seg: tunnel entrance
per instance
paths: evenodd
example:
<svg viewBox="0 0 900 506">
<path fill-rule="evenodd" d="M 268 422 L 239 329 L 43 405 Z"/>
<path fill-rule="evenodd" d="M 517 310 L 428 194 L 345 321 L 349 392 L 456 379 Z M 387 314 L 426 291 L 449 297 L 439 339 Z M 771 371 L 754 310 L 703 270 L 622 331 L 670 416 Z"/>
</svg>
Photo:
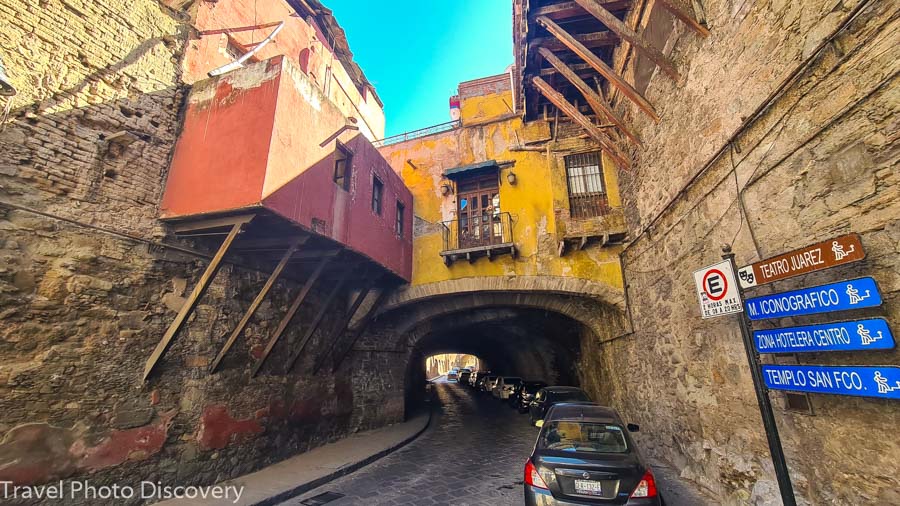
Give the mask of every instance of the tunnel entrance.
<svg viewBox="0 0 900 506">
<path fill-rule="evenodd" d="M 471 371 L 485 370 L 489 369 L 488 364 L 475 355 L 459 353 L 441 353 L 426 357 L 424 365 L 426 378 L 430 380 L 447 375 L 452 369 L 467 369 Z"/>
<path fill-rule="evenodd" d="M 490 306 L 455 311 L 433 317 L 414 328 L 408 335 L 412 339 L 410 355 L 405 381 L 406 414 L 419 410 L 425 398 L 426 382 L 447 372 L 452 367 L 463 367 L 477 360 L 477 369 L 498 375 L 517 376 L 527 381 L 540 381 L 552 385 L 582 386 L 585 369 L 582 363 L 585 357 L 584 351 L 595 338 L 595 334 L 579 321 L 554 311 L 530 307 L 502 306 Z"/>
</svg>

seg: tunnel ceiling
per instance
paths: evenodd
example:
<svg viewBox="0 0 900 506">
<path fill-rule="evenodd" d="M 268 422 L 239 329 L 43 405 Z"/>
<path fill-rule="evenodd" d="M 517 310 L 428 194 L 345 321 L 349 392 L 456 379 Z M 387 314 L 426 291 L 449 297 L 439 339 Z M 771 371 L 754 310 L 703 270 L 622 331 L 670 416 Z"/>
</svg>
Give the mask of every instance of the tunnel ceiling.
<svg viewBox="0 0 900 506">
<path fill-rule="evenodd" d="M 493 371 L 503 374 L 518 375 L 531 379 L 554 382 L 561 377 L 571 382 L 571 373 L 579 354 L 582 326 L 579 322 L 557 313 L 538 309 L 497 307 L 479 309 L 445 315 L 434 319 L 430 322 L 429 331 L 414 344 L 415 354 L 423 357 L 441 353 L 463 353 L 475 355 L 490 365 Z"/>
</svg>

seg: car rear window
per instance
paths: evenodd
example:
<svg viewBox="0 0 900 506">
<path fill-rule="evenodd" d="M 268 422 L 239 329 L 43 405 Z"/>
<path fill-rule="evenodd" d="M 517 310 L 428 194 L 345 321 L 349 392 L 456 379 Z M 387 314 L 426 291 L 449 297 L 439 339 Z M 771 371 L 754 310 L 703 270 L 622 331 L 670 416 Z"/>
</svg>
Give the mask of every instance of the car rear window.
<svg viewBox="0 0 900 506">
<path fill-rule="evenodd" d="M 582 401 L 590 402 L 590 400 L 584 392 L 578 391 L 573 391 L 571 392 L 560 392 L 553 394 L 552 399 L 555 402 Z"/>
<path fill-rule="evenodd" d="M 623 428 L 615 424 L 569 421 L 554 421 L 546 424 L 538 441 L 538 449 L 579 452 L 608 453 L 627 453 L 629 449 Z"/>
</svg>

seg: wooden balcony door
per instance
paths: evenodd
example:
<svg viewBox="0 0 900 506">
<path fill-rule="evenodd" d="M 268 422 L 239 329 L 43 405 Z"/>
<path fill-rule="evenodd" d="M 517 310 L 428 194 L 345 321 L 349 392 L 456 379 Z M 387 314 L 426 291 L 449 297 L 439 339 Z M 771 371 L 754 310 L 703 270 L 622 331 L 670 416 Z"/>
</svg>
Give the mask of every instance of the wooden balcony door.
<svg viewBox="0 0 900 506">
<path fill-rule="evenodd" d="M 469 248 L 502 243 L 502 227 L 500 221 L 500 206 L 497 174 L 472 178 L 458 182 L 458 240 L 459 248 Z"/>
</svg>

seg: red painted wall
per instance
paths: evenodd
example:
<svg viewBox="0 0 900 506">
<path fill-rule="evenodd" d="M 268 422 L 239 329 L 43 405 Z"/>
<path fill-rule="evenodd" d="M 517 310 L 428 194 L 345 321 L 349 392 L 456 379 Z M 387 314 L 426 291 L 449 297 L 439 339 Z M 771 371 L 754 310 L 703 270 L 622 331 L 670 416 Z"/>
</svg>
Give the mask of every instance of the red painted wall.
<svg viewBox="0 0 900 506">
<path fill-rule="evenodd" d="M 311 228 L 314 219 L 324 221 L 326 228 L 322 233 L 377 261 L 407 281 L 411 280 L 412 266 L 412 195 L 374 146 L 359 133 L 343 145 L 353 153 L 350 191 L 345 191 L 333 183 L 334 153 L 319 161 L 298 177 L 265 199 L 264 206 L 296 222 Z M 377 215 L 372 209 L 373 173 L 384 183 L 384 190 L 381 215 Z M 401 237 L 395 233 L 398 200 L 404 205 L 404 229 Z M 298 138 L 302 138 L 302 131 L 297 131 Z"/>
<path fill-rule="evenodd" d="M 163 219 L 221 212 L 241 207 L 261 205 L 310 230 L 316 230 L 367 256 L 409 282 L 412 269 L 412 195 L 388 163 L 363 135 L 353 130 L 344 131 L 338 138 L 353 154 L 350 191 L 341 190 L 333 181 L 336 140 L 320 145 L 348 122 L 345 116 L 297 69 L 280 56 L 196 85 L 190 96 L 183 131 L 176 148 L 161 208 Z M 378 216 L 372 209 L 373 174 L 377 174 L 384 184 L 382 213 Z M 395 233 L 397 200 L 405 206 L 404 230 L 401 237 Z"/>
<path fill-rule="evenodd" d="M 264 184 L 280 78 L 280 65 L 273 59 L 246 68 L 218 79 L 211 79 L 196 84 L 189 97 L 182 131 L 175 149 L 161 206 L 161 217 L 166 218 L 246 207 L 259 203 Z M 246 84 L 248 72 L 258 74 L 251 87 Z"/>
</svg>

